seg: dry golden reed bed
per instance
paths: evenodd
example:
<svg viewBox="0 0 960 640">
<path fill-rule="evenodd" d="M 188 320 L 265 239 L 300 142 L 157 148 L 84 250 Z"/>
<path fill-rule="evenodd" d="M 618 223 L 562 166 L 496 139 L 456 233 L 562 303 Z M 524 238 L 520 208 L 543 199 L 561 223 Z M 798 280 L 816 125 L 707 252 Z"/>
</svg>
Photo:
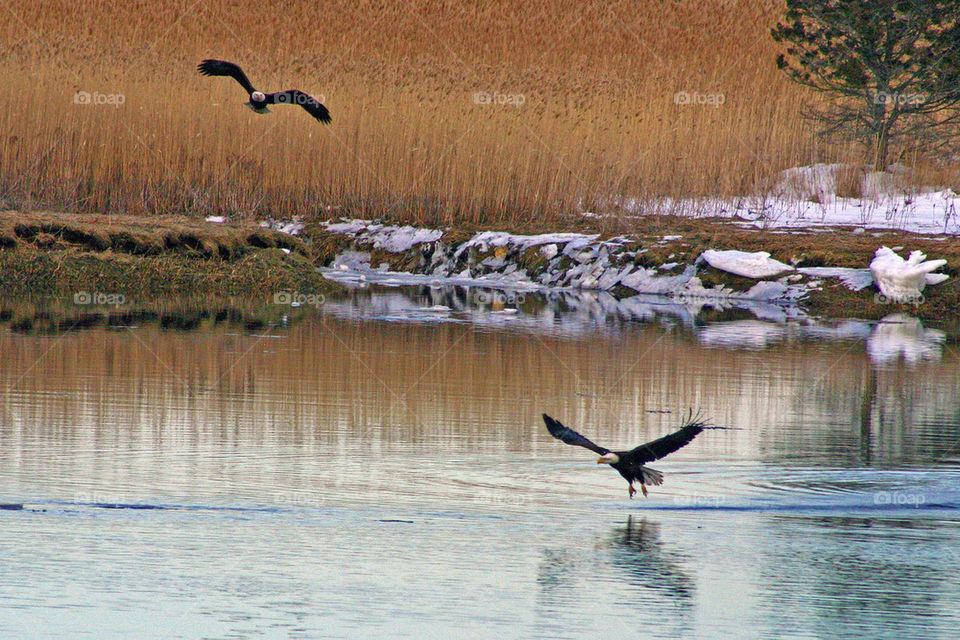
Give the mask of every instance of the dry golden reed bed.
<svg viewBox="0 0 960 640">
<path fill-rule="evenodd" d="M 744 194 L 783 167 L 849 157 L 849 150 L 822 146 L 799 116 L 800 101 L 810 96 L 774 68 L 775 45 L 767 34 L 782 11 L 781 3 L 762 0 L 710 0 L 663 2 L 552 0 L 262 2 L 207 0 L 122 1 L 24 0 L 0 8 L 0 77 L 5 105 L 0 112 L 0 206 L 141 214 L 277 216 L 303 215 L 381 217 L 431 224 L 549 221 L 578 210 L 616 210 L 616 194 L 644 197 Z M 195 64 L 207 56 L 237 61 L 263 91 L 299 88 L 325 100 L 334 122 L 325 128 L 297 107 L 281 106 L 261 117 L 242 106 L 246 96 L 233 80 L 198 76 Z M 92 104 L 78 104 L 78 95 L 88 95 Z"/>
</svg>

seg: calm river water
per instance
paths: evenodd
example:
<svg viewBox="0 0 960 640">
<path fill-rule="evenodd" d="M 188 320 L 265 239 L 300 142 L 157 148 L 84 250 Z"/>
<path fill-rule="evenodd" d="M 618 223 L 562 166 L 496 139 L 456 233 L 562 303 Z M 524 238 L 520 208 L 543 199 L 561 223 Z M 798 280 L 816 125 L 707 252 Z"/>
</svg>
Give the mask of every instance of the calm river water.
<svg viewBox="0 0 960 640">
<path fill-rule="evenodd" d="M 0 504 L 0 638 L 955 638 L 960 622 L 960 352 L 956 338 L 901 315 L 879 323 L 787 321 L 775 309 L 735 310 L 694 321 L 689 309 L 600 298 L 553 298 L 434 289 L 353 291 L 313 308 L 272 309 L 271 319 L 256 322 L 233 312 L 126 316 L 121 309 L 84 309 L 94 316 L 0 313 Z M 626 483 L 587 451 L 552 440 L 539 417 L 545 411 L 604 445 L 625 449 L 673 430 L 689 407 L 734 430 L 704 432 L 689 446 L 653 465 L 667 477 L 647 498 L 627 499 Z"/>
</svg>

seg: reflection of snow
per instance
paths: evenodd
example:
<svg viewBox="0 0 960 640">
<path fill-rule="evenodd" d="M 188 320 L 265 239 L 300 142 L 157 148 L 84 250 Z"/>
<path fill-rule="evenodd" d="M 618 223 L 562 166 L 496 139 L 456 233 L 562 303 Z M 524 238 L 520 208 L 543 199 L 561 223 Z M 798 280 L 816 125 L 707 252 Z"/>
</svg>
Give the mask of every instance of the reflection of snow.
<svg viewBox="0 0 960 640">
<path fill-rule="evenodd" d="M 919 320 L 908 315 L 899 313 L 886 316 L 874 329 L 867 341 L 867 351 L 872 361 L 878 364 L 895 363 L 902 357 L 908 365 L 913 365 L 923 360 L 939 360 L 942 354 L 942 347 L 946 339 L 945 333 L 937 330 L 924 328 Z"/>
<path fill-rule="evenodd" d="M 762 316 L 755 319 L 711 323 L 697 331 L 697 339 L 703 346 L 734 349 L 760 350 L 776 343 L 810 339 L 836 341 L 849 340 L 862 340 L 871 334 L 869 324 L 861 321 L 849 320 L 836 323 L 819 323 L 811 322 L 802 324 L 782 322 L 763 321 Z"/>
<path fill-rule="evenodd" d="M 913 251 L 906 261 L 887 246 L 882 246 L 876 252 L 870 266 L 873 277 L 881 293 L 894 302 L 909 302 L 919 299 L 922 291 L 927 284 L 937 284 L 949 278 L 944 274 L 930 273 L 946 264 L 946 260 L 926 260 L 926 255 L 920 251 Z"/>
<path fill-rule="evenodd" d="M 697 335 L 699 342 L 705 346 L 740 349 L 758 350 L 785 339 L 789 330 L 786 325 L 758 320 L 741 320 L 729 322 L 714 323 L 700 330 Z"/>
<path fill-rule="evenodd" d="M 322 311 L 334 316 L 411 323 L 467 323 L 484 328 L 536 333 L 555 336 L 588 337 L 599 333 L 617 333 L 635 323 L 657 322 L 687 327 L 702 345 L 726 349 L 762 349 L 777 343 L 813 340 L 838 341 L 862 341 L 871 335 L 871 323 L 860 321 L 823 322 L 807 318 L 803 323 L 791 321 L 788 309 L 765 303 L 733 298 L 726 302 L 730 307 L 748 310 L 754 314 L 754 319 L 711 323 L 701 327 L 695 320 L 701 308 L 697 305 L 683 304 L 671 297 L 638 295 L 621 301 L 606 292 L 588 291 L 540 292 L 457 286 L 405 286 L 392 288 L 364 285 L 350 290 L 347 295 L 327 297 Z"/>
</svg>

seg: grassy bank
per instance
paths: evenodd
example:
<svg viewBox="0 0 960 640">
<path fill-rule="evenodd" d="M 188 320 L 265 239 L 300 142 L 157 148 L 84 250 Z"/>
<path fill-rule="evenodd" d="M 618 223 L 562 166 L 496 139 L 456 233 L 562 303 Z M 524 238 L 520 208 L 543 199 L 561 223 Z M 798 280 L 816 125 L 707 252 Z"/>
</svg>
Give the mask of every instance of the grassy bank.
<svg viewBox="0 0 960 640">
<path fill-rule="evenodd" d="M 779 1 L 733 0 L 662 2 L 547 0 L 444 3 L 434 0 L 377 3 L 214 0 L 204 3 L 88 0 L 79 14 L 69 0 L 26 0 L 7 7 L 0 19 L 0 80 L 11 98 L 0 115 L 0 198 L 11 208 L 57 207 L 72 211 L 162 215 L 231 214 L 250 217 L 334 214 L 435 224 L 484 224 L 556 217 L 577 209 L 616 210 L 616 197 L 727 195 L 751 192 L 778 170 L 819 160 L 854 160 L 851 148 L 822 145 L 799 115 L 803 102 L 817 99 L 774 68 L 775 46 L 767 33 L 784 9 Z M 332 111 L 333 125 L 322 127 L 299 108 L 282 106 L 261 117 L 243 107 L 244 92 L 230 79 L 200 77 L 194 66 L 206 56 L 238 61 L 260 89 L 300 88 L 322 98 Z"/>
<path fill-rule="evenodd" d="M 157 296 L 214 294 L 219 296 L 256 294 L 266 298 L 270 292 L 288 290 L 311 292 L 330 291 L 333 287 L 316 272 L 311 247 L 293 237 L 274 231 L 251 226 L 210 224 L 181 217 L 155 217 L 146 222 L 129 216 L 66 215 L 0 211 L 0 289 L 6 298 L 52 295 L 79 295 L 80 304 L 89 304 L 97 294 L 143 300 Z"/>
</svg>

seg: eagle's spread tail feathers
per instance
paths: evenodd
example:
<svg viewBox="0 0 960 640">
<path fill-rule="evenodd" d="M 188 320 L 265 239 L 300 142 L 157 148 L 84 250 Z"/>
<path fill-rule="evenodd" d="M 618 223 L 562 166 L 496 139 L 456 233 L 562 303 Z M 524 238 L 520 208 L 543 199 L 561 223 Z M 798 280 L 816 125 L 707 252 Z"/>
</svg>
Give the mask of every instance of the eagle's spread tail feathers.
<svg viewBox="0 0 960 640">
<path fill-rule="evenodd" d="M 270 113 L 270 109 L 266 106 L 262 105 L 257 105 L 252 102 L 246 102 L 248 103 L 243 103 L 256 113 L 261 114 L 265 114 Z"/>
<path fill-rule="evenodd" d="M 642 483 L 655 486 L 660 486 L 663 482 L 663 473 L 648 467 L 642 467 Z"/>
</svg>

